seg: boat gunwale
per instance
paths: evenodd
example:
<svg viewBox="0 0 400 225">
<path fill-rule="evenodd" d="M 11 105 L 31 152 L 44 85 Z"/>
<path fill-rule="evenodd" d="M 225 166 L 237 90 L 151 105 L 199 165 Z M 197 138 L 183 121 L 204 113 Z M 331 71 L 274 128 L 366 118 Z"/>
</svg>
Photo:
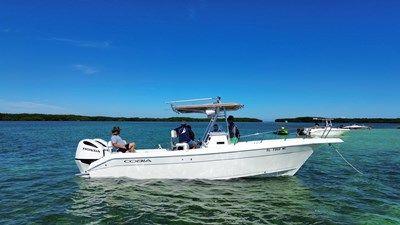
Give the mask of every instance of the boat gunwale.
<svg viewBox="0 0 400 225">
<path fill-rule="evenodd" d="M 173 150 L 175 151 L 164 149 L 148 149 L 138 150 L 138 152 L 132 153 L 113 153 L 98 160 L 102 159 L 106 157 L 110 158 L 111 155 L 122 156 L 126 155 L 133 156 L 137 155 L 141 151 L 147 151 L 145 154 L 151 153 L 151 151 L 158 150 L 162 150 L 163 153 L 176 153 L 174 152 L 183 153 L 187 154 L 175 154 L 169 155 L 153 156 L 149 156 L 129 157 L 132 158 L 150 158 L 173 157 L 184 156 L 207 155 L 222 154 L 229 153 L 233 153 L 243 151 L 256 151 L 266 149 L 282 148 L 302 146 L 312 146 L 316 145 L 325 144 L 342 143 L 343 141 L 339 138 L 319 138 L 322 140 L 335 140 L 331 142 L 320 142 L 302 143 L 290 145 L 272 146 L 265 146 L 260 148 L 254 149 L 246 148 L 230 150 L 226 150 L 227 148 L 226 146 L 217 148 L 212 148 L 220 151 L 216 151 L 210 152 L 209 149 L 213 147 L 183 150 Z M 248 143 L 255 142 L 255 144 L 259 144 L 266 143 L 265 141 L 271 141 L 269 140 L 261 140 L 257 141 L 239 142 L 233 146 L 241 144 L 239 143 Z M 315 141 L 320 140 L 317 138 L 310 138 L 307 140 Z M 112 157 L 115 159 L 122 159 L 128 157 Z M 305 140 L 305 138 L 301 138 L 301 140 Z M 299 137 L 295 139 L 300 139 Z"/>
</svg>

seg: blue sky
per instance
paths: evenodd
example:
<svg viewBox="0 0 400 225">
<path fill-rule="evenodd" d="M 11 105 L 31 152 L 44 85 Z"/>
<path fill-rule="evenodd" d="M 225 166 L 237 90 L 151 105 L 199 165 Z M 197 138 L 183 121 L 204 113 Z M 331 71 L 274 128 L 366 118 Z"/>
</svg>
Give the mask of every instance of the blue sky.
<svg viewBox="0 0 400 225">
<path fill-rule="evenodd" d="M 0 112 L 68 113 L 90 115 L 129 116 L 175 116 L 164 102 L 169 100 L 221 96 L 226 101 L 236 101 L 245 104 L 245 109 L 234 115 L 256 117 L 267 120 L 282 117 L 313 115 L 336 117 L 400 117 L 400 40 L 400 1 L 394 1 L 88 1 L 11 1 L 1 0 L 0 8 Z"/>
</svg>

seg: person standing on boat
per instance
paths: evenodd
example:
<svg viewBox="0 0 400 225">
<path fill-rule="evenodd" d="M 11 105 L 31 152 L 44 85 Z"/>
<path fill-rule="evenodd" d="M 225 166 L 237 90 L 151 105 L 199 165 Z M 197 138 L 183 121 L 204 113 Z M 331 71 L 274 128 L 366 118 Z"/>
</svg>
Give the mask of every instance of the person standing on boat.
<svg viewBox="0 0 400 225">
<path fill-rule="evenodd" d="M 179 143 L 188 143 L 190 149 L 191 148 L 195 148 L 197 147 L 197 143 L 194 141 L 195 137 L 195 135 L 190 125 L 189 125 L 184 121 L 182 121 L 181 126 L 178 127 L 174 129 L 177 132 L 178 138 Z"/>
<path fill-rule="evenodd" d="M 218 124 L 215 123 L 213 126 L 212 132 L 221 132 L 221 130 L 218 125 Z"/>
<path fill-rule="evenodd" d="M 234 123 L 234 118 L 231 114 L 227 119 L 228 123 L 229 134 L 230 140 L 231 143 L 235 144 L 239 141 L 240 135 L 239 129 L 237 127 Z"/>
<path fill-rule="evenodd" d="M 121 129 L 118 127 L 113 127 L 112 131 L 111 142 L 113 147 L 117 149 L 118 153 L 119 152 L 125 153 L 127 151 L 131 152 L 135 152 L 135 147 L 136 147 L 135 143 L 128 143 L 125 141 L 119 136 L 120 134 Z"/>
</svg>

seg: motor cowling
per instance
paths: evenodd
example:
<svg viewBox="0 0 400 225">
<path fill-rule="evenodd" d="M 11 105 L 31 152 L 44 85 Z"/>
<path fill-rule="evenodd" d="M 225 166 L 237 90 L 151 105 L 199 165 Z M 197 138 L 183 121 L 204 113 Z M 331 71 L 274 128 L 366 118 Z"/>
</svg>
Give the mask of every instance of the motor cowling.
<svg viewBox="0 0 400 225">
<path fill-rule="evenodd" d="M 81 173 L 85 173 L 91 163 L 105 156 L 109 151 L 106 144 L 108 143 L 103 140 L 99 139 L 85 139 L 80 141 L 77 147 L 76 151 L 75 160 L 78 167 Z"/>
</svg>

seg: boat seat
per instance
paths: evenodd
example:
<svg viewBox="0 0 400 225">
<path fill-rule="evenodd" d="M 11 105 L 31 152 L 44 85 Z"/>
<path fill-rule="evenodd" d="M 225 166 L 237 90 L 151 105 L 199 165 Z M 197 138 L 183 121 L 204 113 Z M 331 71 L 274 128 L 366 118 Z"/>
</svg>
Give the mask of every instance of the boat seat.
<svg viewBox="0 0 400 225">
<path fill-rule="evenodd" d="M 178 143 L 175 145 L 177 151 L 178 150 L 185 150 L 189 149 L 189 144 L 187 143 Z"/>
</svg>

